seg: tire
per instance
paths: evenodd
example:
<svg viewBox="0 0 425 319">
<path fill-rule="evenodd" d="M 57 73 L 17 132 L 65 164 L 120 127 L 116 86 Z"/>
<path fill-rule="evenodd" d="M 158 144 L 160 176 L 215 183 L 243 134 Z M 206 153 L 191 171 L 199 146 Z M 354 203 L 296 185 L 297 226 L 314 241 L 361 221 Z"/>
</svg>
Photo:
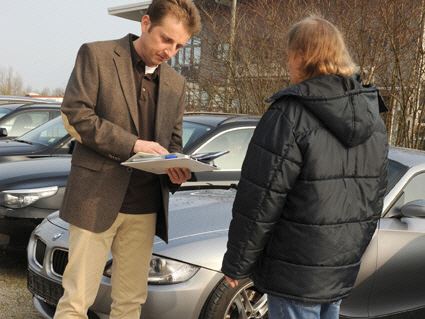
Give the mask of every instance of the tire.
<svg viewBox="0 0 425 319">
<path fill-rule="evenodd" d="M 238 319 L 242 318 L 251 319 L 268 319 L 267 296 L 257 291 L 253 285 L 253 282 L 249 279 L 239 280 L 239 285 L 235 288 L 230 288 L 224 279 L 222 280 L 213 291 L 204 306 L 200 319 Z"/>
</svg>

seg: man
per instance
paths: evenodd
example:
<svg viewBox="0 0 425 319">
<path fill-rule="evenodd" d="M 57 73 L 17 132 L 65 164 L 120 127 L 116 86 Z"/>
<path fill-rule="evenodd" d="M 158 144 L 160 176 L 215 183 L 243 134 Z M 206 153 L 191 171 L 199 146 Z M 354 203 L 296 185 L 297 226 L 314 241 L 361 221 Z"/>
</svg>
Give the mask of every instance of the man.
<svg viewBox="0 0 425 319">
<path fill-rule="evenodd" d="M 64 294 L 56 309 L 55 319 L 87 318 L 87 310 L 94 302 L 108 255 L 111 250 L 113 256 L 112 277 L 112 302 L 110 319 L 122 318 L 131 319 L 140 318 L 141 308 L 147 297 L 147 280 L 153 240 L 155 233 L 167 242 L 168 186 L 185 182 L 191 176 L 188 170 L 177 168 L 170 169 L 167 175 L 160 176 L 126 168 L 119 164 L 138 152 L 161 154 L 182 151 L 182 123 L 185 95 L 185 80 L 165 63 L 185 45 L 191 36 L 200 30 L 199 12 L 191 0 L 154 0 L 141 20 L 142 33 L 140 38 L 130 34 L 123 39 L 85 44 L 79 50 L 75 66 L 69 81 L 62 106 L 63 120 L 69 132 L 78 141 L 73 154 L 71 170 L 60 216 L 70 223 L 69 260 L 63 278 Z"/>
<path fill-rule="evenodd" d="M 381 213 L 387 181 L 386 175 L 388 145 L 385 126 L 379 114 L 380 104 L 377 88 L 363 86 L 355 74 L 357 68 L 350 56 L 340 31 L 328 21 L 314 16 L 302 20 L 290 29 L 288 37 L 288 67 L 291 86 L 277 93 L 271 98 L 272 104 L 259 122 L 249 146 L 243 166 L 233 209 L 233 218 L 229 231 L 229 239 L 222 269 L 228 284 L 234 288 L 242 278 L 252 277 L 257 288 L 268 295 L 269 319 L 338 319 L 341 299 L 348 296 L 354 284 L 360 265 L 360 259 L 373 235 Z"/>
</svg>

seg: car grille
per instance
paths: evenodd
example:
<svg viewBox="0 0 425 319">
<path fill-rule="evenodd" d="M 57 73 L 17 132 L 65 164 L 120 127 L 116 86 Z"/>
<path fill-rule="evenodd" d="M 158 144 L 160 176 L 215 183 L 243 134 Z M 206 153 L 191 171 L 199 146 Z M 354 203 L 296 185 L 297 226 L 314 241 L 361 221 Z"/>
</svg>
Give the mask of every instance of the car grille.
<svg viewBox="0 0 425 319">
<path fill-rule="evenodd" d="M 68 252 L 64 250 L 60 249 L 56 249 L 53 253 L 52 260 L 52 269 L 55 274 L 62 276 L 64 272 L 66 266 L 68 262 Z"/>
<path fill-rule="evenodd" d="M 28 269 L 28 275 L 27 282 L 28 288 L 33 294 L 38 296 L 42 298 L 45 302 L 51 305 L 56 305 L 62 296 L 64 291 L 61 285 L 45 278 Z"/>
<path fill-rule="evenodd" d="M 46 244 L 42 241 L 38 239 L 37 238 L 35 254 L 35 258 L 37 262 L 40 266 L 43 266 L 43 264 L 46 248 Z"/>
</svg>

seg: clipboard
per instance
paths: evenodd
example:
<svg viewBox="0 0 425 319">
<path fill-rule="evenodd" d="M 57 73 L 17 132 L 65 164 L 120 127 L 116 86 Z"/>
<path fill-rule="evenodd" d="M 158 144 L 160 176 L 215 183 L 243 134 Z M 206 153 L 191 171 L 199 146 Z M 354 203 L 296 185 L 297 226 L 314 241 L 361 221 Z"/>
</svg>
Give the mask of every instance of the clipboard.
<svg viewBox="0 0 425 319">
<path fill-rule="evenodd" d="M 157 174 L 167 174 L 167 169 L 177 167 L 184 168 L 188 168 L 192 172 L 204 172 L 218 170 L 217 167 L 198 160 L 188 155 L 183 154 L 179 153 L 172 153 L 165 155 L 158 156 L 156 155 L 140 153 L 137 153 L 126 161 L 121 163 L 122 165 L 145 171 Z"/>
</svg>

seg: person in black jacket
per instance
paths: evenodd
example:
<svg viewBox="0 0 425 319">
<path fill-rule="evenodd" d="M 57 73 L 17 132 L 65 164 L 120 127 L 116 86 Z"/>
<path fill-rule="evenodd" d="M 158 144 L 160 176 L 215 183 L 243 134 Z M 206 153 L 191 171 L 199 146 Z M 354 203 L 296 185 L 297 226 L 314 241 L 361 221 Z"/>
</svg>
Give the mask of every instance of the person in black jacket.
<svg viewBox="0 0 425 319">
<path fill-rule="evenodd" d="M 387 180 L 386 174 L 388 146 L 385 126 L 379 114 L 379 94 L 376 88 L 363 86 L 355 73 L 357 69 L 348 52 L 340 31 L 328 21 L 312 15 L 295 24 L 288 34 L 288 66 L 292 85 L 271 97 L 271 105 L 260 121 L 251 140 L 243 166 L 237 193 L 233 207 L 233 218 L 230 225 L 228 243 L 222 266 L 222 270 L 229 285 L 235 287 L 240 279 L 250 277 L 260 291 L 268 294 L 270 319 L 338 318 L 341 299 L 350 294 L 359 270 L 360 260 L 374 233 L 382 209 Z"/>
</svg>

